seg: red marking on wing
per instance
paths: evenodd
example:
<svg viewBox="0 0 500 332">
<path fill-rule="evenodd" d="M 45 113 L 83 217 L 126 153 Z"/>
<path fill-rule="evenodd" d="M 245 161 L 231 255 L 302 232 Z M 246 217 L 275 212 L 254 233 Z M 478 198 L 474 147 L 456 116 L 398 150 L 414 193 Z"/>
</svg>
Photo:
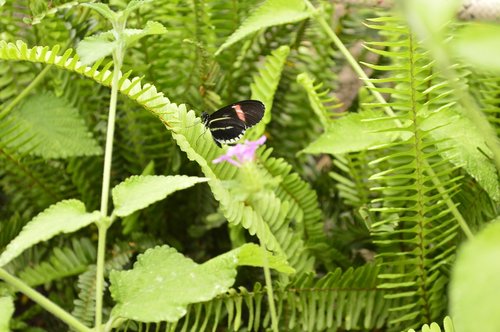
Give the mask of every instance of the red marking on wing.
<svg viewBox="0 0 500 332">
<path fill-rule="evenodd" d="M 238 104 L 234 105 L 231 107 L 235 110 L 236 114 L 241 121 L 246 122 L 245 114 L 241 108 L 242 107 Z"/>
</svg>

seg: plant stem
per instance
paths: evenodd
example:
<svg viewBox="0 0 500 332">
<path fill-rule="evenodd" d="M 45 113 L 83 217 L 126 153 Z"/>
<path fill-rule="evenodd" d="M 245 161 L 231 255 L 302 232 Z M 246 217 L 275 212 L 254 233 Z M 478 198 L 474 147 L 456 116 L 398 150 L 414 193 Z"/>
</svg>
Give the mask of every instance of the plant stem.
<svg viewBox="0 0 500 332">
<path fill-rule="evenodd" d="M 120 45 L 117 50 L 113 53 L 114 66 L 110 100 L 107 133 L 105 151 L 103 173 L 101 200 L 101 207 L 100 211 L 103 217 L 98 224 L 98 245 L 96 275 L 96 292 L 95 315 L 95 325 L 96 331 L 102 331 L 102 312 L 104 285 L 104 268 L 105 254 L 106 236 L 107 230 L 111 224 L 110 220 L 107 216 L 108 212 L 108 204 L 109 196 L 112 158 L 116 111 L 119 79 L 121 66 L 123 59 Z"/>
<path fill-rule="evenodd" d="M 366 74 L 356 60 L 338 37 L 324 18 L 319 15 L 315 15 L 317 20 L 327 34 L 332 40 L 335 45 L 343 55 L 352 68 L 359 76 L 372 94 L 380 103 L 385 105 L 384 110 L 387 115 L 394 117 L 395 113 L 394 112 L 385 99 L 379 92 L 374 89 L 375 85 L 371 82 Z M 473 234 L 465 221 L 465 220 L 456 207 L 450 196 L 446 194 L 444 197 L 447 205 L 464 233 L 469 239 L 473 237 Z M 438 178 L 436 177 L 434 172 L 426 160 L 424 160 L 426 168 L 426 172 L 431 176 L 432 181 L 440 193 L 446 192 Z M 304 0 L 309 9 L 314 12 L 318 10 L 311 4 L 309 0 Z M 398 127 L 402 127 L 402 123 L 397 119 L 394 120 Z"/>
<path fill-rule="evenodd" d="M 268 298 L 268 303 L 271 316 L 271 320 L 272 328 L 273 332 L 279 332 L 277 315 L 274 300 L 274 296 L 271 277 L 270 270 L 267 258 L 267 254 L 264 254 L 264 258 L 265 262 L 263 269 L 264 269 L 264 273 L 266 285 L 266 290 Z M 266 251 L 265 246 L 261 244 L 262 250 Z"/>
<path fill-rule="evenodd" d="M 9 284 L 13 286 L 18 290 L 27 296 L 38 304 L 43 308 L 67 324 L 72 328 L 78 331 L 89 332 L 93 330 L 87 327 L 73 316 L 41 294 L 16 277 L 10 274 L 4 269 L 0 268 L 0 279 L 2 279 Z"/>
</svg>

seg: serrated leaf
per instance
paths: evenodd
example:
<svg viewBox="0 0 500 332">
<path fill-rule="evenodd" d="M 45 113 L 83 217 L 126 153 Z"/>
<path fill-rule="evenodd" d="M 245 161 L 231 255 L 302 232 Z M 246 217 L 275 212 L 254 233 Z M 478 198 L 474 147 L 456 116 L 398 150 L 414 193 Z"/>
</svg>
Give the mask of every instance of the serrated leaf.
<svg viewBox="0 0 500 332">
<path fill-rule="evenodd" d="M 103 33 L 96 35 L 86 37 L 78 44 L 77 49 L 77 53 L 82 63 L 87 65 L 92 63 L 111 54 L 115 50 L 119 43 L 115 40 L 111 31 L 108 31 Z"/>
<path fill-rule="evenodd" d="M 71 199 L 56 203 L 39 214 L 24 226 L 19 235 L 8 244 L 5 250 L 0 256 L 0 266 L 3 266 L 19 255 L 24 250 L 38 243 L 49 239 L 60 233 L 70 233 L 82 228 L 100 219 L 102 215 L 97 211 L 90 213 L 86 212 L 85 205 L 80 201 L 75 199 Z"/>
<path fill-rule="evenodd" d="M 385 132 L 383 131 L 395 127 L 394 122 L 388 118 L 383 120 L 371 121 L 366 120 L 382 117 L 382 113 L 374 111 L 364 111 L 361 113 L 351 113 L 343 117 L 331 122 L 326 132 L 302 151 L 306 153 L 319 153 L 340 154 L 365 150 L 378 145 L 389 143 L 402 134 L 397 132 Z"/>
<path fill-rule="evenodd" d="M 431 136 L 438 142 L 437 145 L 442 151 L 443 158 L 447 159 L 455 165 L 462 167 L 468 174 L 476 180 L 479 184 L 490 196 L 493 200 L 500 201 L 500 184 L 495 166 L 493 162 L 488 156 L 493 156 L 485 141 L 483 135 L 478 131 L 476 127 L 468 118 L 459 115 L 448 109 L 444 109 L 430 116 L 422 122 L 422 129 L 430 131 Z"/>
<path fill-rule="evenodd" d="M 11 297 L 6 296 L 4 297 L 0 297 L 0 332 L 8 332 L 10 331 L 9 327 L 9 323 L 12 316 L 14 312 L 14 306 L 13 301 Z"/>
<path fill-rule="evenodd" d="M 246 244 L 241 247 L 216 257 L 202 264 L 198 264 L 187 258 L 168 246 L 163 246 L 147 250 L 144 254 L 139 256 L 132 270 L 126 271 L 112 271 L 110 277 L 111 284 L 110 291 L 117 304 L 112 311 L 112 316 L 126 318 L 142 322 L 157 322 L 162 321 L 175 322 L 185 314 L 187 305 L 193 303 L 207 301 L 227 291 L 234 282 L 237 273 L 236 267 L 242 264 L 241 255 L 246 257 L 243 261 L 248 261 L 253 252 L 260 255 L 261 248 L 254 244 Z"/>
<path fill-rule="evenodd" d="M 116 18 L 116 13 L 111 10 L 107 4 L 99 3 L 82 3 L 81 5 L 85 7 L 88 7 L 93 9 L 99 13 L 104 17 L 111 22 L 113 22 Z"/>
<path fill-rule="evenodd" d="M 500 34 L 500 26 L 492 24 L 480 23 L 472 23 L 459 30 L 457 37 L 453 41 L 452 49 L 455 55 L 475 67 L 492 72 L 500 72 L 500 57 L 497 55 L 500 54 L 500 45 L 498 41 L 498 37 Z"/>
<path fill-rule="evenodd" d="M 497 262 L 500 255 L 500 217 L 497 218 L 459 250 L 452 274 L 450 286 L 450 310 L 454 325 L 462 331 L 468 331 L 495 332 L 500 331 L 500 308 L 498 300 L 498 291 L 500 287 L 500 266 Z"/>
<path fill-rule="evenodd" d="M 242 24 L 220 47 L 215 54 L 219 54 L 224 49 L 244 38 L 256 32 L 261 29 L 273 26 L 291 23 L 300 21 L 310 17 L 313 13 L 307 9 L 305 2 L 301 0 L 268 0 L 250 15 Z"/>
<path fill-rule="evenodd" d="M 123 13 L 128 16 L 133 10 L 139 9 L 142 5 L 153 2 L 151 1 L 153 0 L 133 0 L 128 3 L 126 8 L 124 9 Z"/>
<path fill-rule="evenodd" d="M 132 176 L 112 189 L 112 196 L 115 207 L 114 214 L 121 217 L 127 216 L 156 202 L 163 199 L 173 192 L 191 187 L 197 183 L 208 181 L 208 178 L 193 177 L 185 176 Z"/>
<path fill-rule="evenodd" d="M 290 274 L 295 273 L 295 269 L 294 269 L 289 265 L 285 256 L 281 255 L 275 255 L 271 256 L 268 251 L 267 251 L 255 244 L 250 243 L 244 245 L 240 247 L 240 251 L 238 255 L 239 265 L 262 267 L 266 265 L 280 272 Z"/>
<path fill-rule="evenodd" d="M 32 96 L 17 110 L 11 114 L 16 129 L 9 134 L 2 137 L 1 140 L 8 142 L 8 146 L 19 150 L 20 153 L 29 152 L 31 155 L 40 156 L 46 159 L 55 158 L 64 158 L 78 156 L 98 155 L 102 154 L 102 150 L 96 141 L 86 127 L 83 119 L 79 114 L 77 110 L 67 103 L 68 102 L 49 93 L 47 94 L 41 94 Z"/>
<path fill-rule="evenodd" d="M 134 43 L 143 37 L 148 35 L 152 35 L 163 34 L 167 32 L 167 30 L 161 23 L 153 21 L 148 21 L 143 29 L 125 29 L 124 32 L 126 44 L 130 45 Z"/>
</svg>

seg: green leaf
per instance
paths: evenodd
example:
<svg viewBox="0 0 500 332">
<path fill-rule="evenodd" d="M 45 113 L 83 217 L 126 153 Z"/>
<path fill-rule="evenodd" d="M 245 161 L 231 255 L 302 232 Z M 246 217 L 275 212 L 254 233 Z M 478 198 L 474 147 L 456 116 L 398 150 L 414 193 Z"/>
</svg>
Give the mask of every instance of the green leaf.
<svg viewBox="0 0 500 332">
<path fill-rule="evenodd" d="M 444 1 L 428 0 L 405 0 L 399 2 L 402 4 L 409 23 L 413 29 L 422 39 L 429 38 L 436 40 L 440 39 L 443 34 L 443 28 L 456 14 L 461 4 L 461 0 L 448 0 Z"/>
<path fill-rule="evenodd" d="M 262 267 L 266 265 L 280 272 L 290 274 L 295 273 L 295 270 L 289 265 L 285 256 L 281 255 L 277 255 L 271 256 L 268 251 L 267 251 L 255 244 L 250 243 L 244 245 L 239 248 L 240 251 L 238 255 L 239 265 Z"/>
<path fill-rule="evenodd" d="M 302 151 L 306 153 L 320 153 L 339 154 L 364 150 L 383 144 L 389 143 L 397 138 L 401 133 L 397 132 L 385 131 L 395 127 L 395 123 L 389 118 L 384 118 L 374 121 L 369 120 L 371 119 L 383 117 L 382 113 L 373 111 L 365 111 L 361 113 L 351 113 L 332 122 L 327 129 L 321 136 Z"/>
<path fill-rule="evenodd" d="M 272 51 L 270 55 L 266 56 L 264 63 L 257 74 L 253 76 L 253 81 L 250 86 L 252 93 L 250 98 L 262 101 L 266 107 L 263 119 L 253 128 L 246 132 L 245 137 L 251 140 L 255 140 L 262 136 L 265 130 L 266 125 L 271 121 L 271 113 L 274 96 L 281 78 L 285 62 L 290 52 L 290 48 L 287 46 L 282 46 L 277 49 Z"/>
<path fill-rule="evenodd" d="M 119 43 L 115 40 L 111 31 L 108 31 L 103 33 L 96 35 L 86 37 L 78 44 L 77 49 L 77 53 L 82 63 L 87 65 L 92 63 L 111 54 L 115 50 Z"/>
<path fill-rule="evenodd" d="M 492 24 L 480 23 L 470 23 L 459 31 L 457 38 L 453 40 L 452 50 L 460 58 L 464 60 L 469 64 L 480 69 L 486 70 L 489 72 L 500 72 L 500 44 L 497 37 L 500 35 L 500 26 Z"/>
<path fill-rule="evenodd" d="M 133 11 L 141 7 L 142 6 L 147 3 L 151 3 L 153 1 L 151 0 L 133 0 L 128 3 L 126 8 L 123 11 L 124 15 L 128 16 Z"/>
<path fill-rule="evenodd" d="M 466 332 L 470 331 L 493 332 L 500 331 L 500 307 L 498 299 L 498 291 L 500 287 L 500 265 L 498 261 L 500 254 L 500 216 L 467 243 L 459 250 L 451 278 L 450 291 L 450 310 L 453 321 L 458 330 Z"/>
<path fill-rule="evenodd" d="M 102 215 L 97 211 L 86 213 L 85 206 L 82 202 L 75 199 L 71 199 L 56 203 L 39 214 L 24 226 L 19 235 L 8 244 L 5 250 L 0 256 L 0 266 L 3 266 L 19 255 L 24 250 L 38 243 L 49 239 L 60 233 L 70 233 L 82 228 L 100 219 Z"/>
<path fill-rule="evenodd" d="M 261 248 L 254 244 L 246 244 L 241 247 L 216 257 L 202 264 L 198 264 L 180 254 L 174 249 L 167 246 L 163 246 L 147 250 L 144 254 L 140 255 L 132 270 L 126 271 L 112 271 L 110 275 L 111 286 L 110 288 L 111 294 L 117 303 L 112 312 L 112 316 L 131 319 L 143 322 L 157 322 L 162 321 L 175 322 L 185 314 L 187 305 L 191 303 L 207 301 L 227 291 L 235 281 L 236 273 L 236 267 L 253 260 L 249 257 L 253 255 L 262 256 Z M 271 256 L 267 260 L 272 261 Z M 284 266 L 280 263 L 276 266 Z"/>
<path fill-rule="evenodd" d="M 15 130 L 1 138 L 1 140 L 8 142 L 8 146 L 17 148 L 22 152 L 29 152 L 31 155 L 40 156 L 46 159 L 53 158 L 64 158 L 78 156 L 98 155 L 102 154 L 102 150 L 95 139 L 92 138 L 91 134 L 86 127 L 83 119 L 75 108 L 68 104 L 66 100 L 57 97 L 49 93 L 31 96 L 16 112 L 12 112 L 13 122 L 16 126 Z"/>
<path fill-rule="evenodd" d="M 153 21 L 148 21 L 143 29 L 125 29 L 124 33 L 127 46 L 131 45 L 143 37 L 149 35 L 154 35 L 163 34 L 167 32 L 167 30 L 161 23 Z"/>
<path fill-rule="evenodd" d="M 488 157 L 492 157 L 492 153 L 486 144 L 483 135 L 477 128 L 468 118 L 459 115 L 449 109 L 444 109 L 439 112 L 433 114 L 422 122 L 422 129 L 430 131 L 431 136 L 438 141 L 437 145 L 442 152 L 443 157 L 451 162 L 455 165 L 463 167 L 466 172 L 475 179 L 490 196 L 493 200 L 500 201 L 500 184 L 497 171 L 493 161 Z"/>
<path fill-rule="evenodd" d="M 9 326 L 9 322 L 14 312 L 14 306 L 12 298 L 8 296 L 4 296 L 6 297 L 0 297 L 0 332 L 8 332 L 10 331 Z"/>
<path fill-rule="evenodd" d="M 93 9 L 99 13 L 109 21 L 111 22 L 115 21 L 117 14 L 111 10 L 107 4 L 99 3 L 82 3 L 81 5 L 85 7 L 89 7 L 89 8 Z"/>
<path fill-rule="evenodd" d="M 216 55 L 229 46 L 254 33 L 261 29 L 273 26 L 301 21 L 311 16 L 312 12 L 306 8 L 306 3 L 302 0 L 268 0 L 247 18 L 242 24 L 220 47 L 215 54 Z"/>
<path fill-rule="evenodd" d="M 208 178 L 181 176 L 134 176 L 130 177 L 123 182 L 117 185 L 112 191 L 112 196 L 115 207 L 114 214 L 121 217 L 127 216 L 156 202 L 163 199 L 173 192 L 191 187 L 197 183 L 208 181 Z"/>
</svg>

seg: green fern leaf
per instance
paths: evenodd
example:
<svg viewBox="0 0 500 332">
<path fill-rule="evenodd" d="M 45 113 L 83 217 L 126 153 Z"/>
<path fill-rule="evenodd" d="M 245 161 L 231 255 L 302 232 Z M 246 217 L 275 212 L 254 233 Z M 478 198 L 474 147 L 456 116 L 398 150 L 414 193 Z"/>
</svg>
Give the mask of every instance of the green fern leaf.
<svg viewBox="0 0 500 332">
<path fill-rule="evenodd" d="M 289 46 L 281 46 L 281 47 L 271 52 L 271 55 L 266 57 L 265 63 L 259 71 L 259 73 L 253 77 L 253 82 L 251 85 L 252 94 L 250 98 L 262 101 L 266 107 L 264 116 L 260 123 L 249 131 L 248 140 L 256 140 L 264 133 L 265 127 L 271 120 L 272 101 L 280 80 L 284 65 L 290 50 Z"/>
<path fill-rule="evenodd" d="M 341 105 L 335 97 L 327 97 L 329 92 L 328 90 L 322 91 L 318 91 L 322 86 L 321 82 L 320 84 L 314 85 L 314 80 L 306 73 L 302 73 L 297 76 L 297 80 L 307 92 L 311 106 L 317 117 L 318 117 L 324 128 L 328 127 L 330 123 L 330 119 L 333 114 L 332 111 L 337 108 Z"/>
<path fill-rule="evenodd" d="M 77 110 L 70 106 L 66 101 L 51 94 L 41 94 L 30 97 L 17 111 L 11 113 L 12 126 L 9 133 L 2 136 L 2 141 L 8 142 L 7 147 L 18 149 L 20 153 L 28 152 L 33 155 L 48 159 L 53 158 L 69 158 L 67 157 L 98 155 L 102 154 L 102 150 L 85 125 Z"/>
<path fill-rule="evenodd" d="M 90 265 L 85 272 L 82 273 L 78 278 L 77 286 L 78 290 L 78 298 L 74 300 L 74 308 L 71 314 L 81 321 L 87 326 L 89 327 L 93 326 L 95 314 L 95 292 L 96 270 L 96 265 Z"/>
<path fill-rule="evenodd" d="M 305 2 L 298 0 L 268 0 L 246 19 L 242 24 L 219 48 L 216 53 L 216 55 L 226 48 L 249 35 L 254 33 L 261 29 L 273 26 L 301 21 L 308 18 L 312 15 L 311 11 L 307 9 Z"/>
<path fill-rule="evenodd" d="M 80 240 L 73 240 L 71 246 L 62 248 L 56 247 L 51 254 L 48 259 L 36 265 L 27 267 L 19 273 L 20 278 L 30 286 L 38 286 L 59 279 L 70 276 L 77 275 L 85 271 L 90 263 L 94 262 L 96 258 L 96 253 L 94 245 L 88 239 L 84 238 Z"/>
<path fill-rule="evenodd" d="M 454 332 L 456 331 L 454 327 L 453 323 L 450 317 L 446 316 L 443 321 L 443 325 L 444 329 L 442 330 L 438 324 L 434 322 L 429 325 L 428 324 L 424 324 L 421 329 L 421 332 Z M 410 332 L 416 332 L 413 328 L 407 331 Z"/>
</svg>

